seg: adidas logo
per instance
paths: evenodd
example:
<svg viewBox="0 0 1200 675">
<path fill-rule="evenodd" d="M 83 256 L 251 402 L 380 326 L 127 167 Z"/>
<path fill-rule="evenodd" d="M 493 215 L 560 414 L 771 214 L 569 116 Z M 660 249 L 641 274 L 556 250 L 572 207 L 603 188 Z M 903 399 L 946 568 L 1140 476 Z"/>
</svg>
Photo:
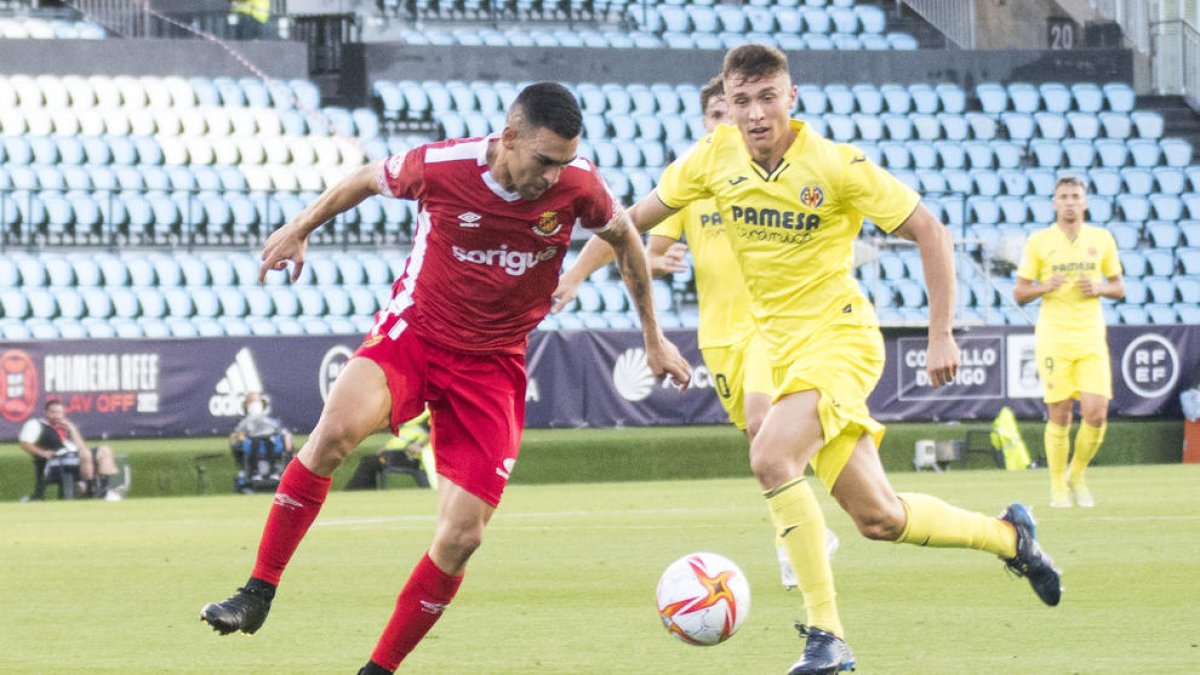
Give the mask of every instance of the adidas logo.
<svg viewBox="0 0 1200 675">
<path fill-rule="evenodd" d="M 617 360 L 613 368 L 613 385 L 619 395 L 626 400 L 633 402 L 641 401 L 648 397 L 654 388 L 656 379 L 646 362 L 645 350 L 641 348 L 632 348 L 625 351 Z"/>
<path fill-rule="evenodd" d="M 215 417 L 238 417 L 244 414 L 243 405 L 245 396 L 251 392 L 263 392 L 263 387 L 260 374 L 249 348 L 243 347 L 237 354 L 233 363 L 229 365 L 223 378 L 216 383 L 214 395 L 209 399 L 209 414 Z"/>
</svg>

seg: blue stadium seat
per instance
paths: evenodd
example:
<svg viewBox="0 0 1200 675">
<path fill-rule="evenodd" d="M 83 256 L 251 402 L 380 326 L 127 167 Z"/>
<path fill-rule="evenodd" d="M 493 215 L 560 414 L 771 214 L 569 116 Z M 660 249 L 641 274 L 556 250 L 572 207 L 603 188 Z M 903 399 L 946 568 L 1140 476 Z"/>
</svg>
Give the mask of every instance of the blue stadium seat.
<svg viewBox="0 0 1200 675">
<path fill-rule="evenodd" d="M 1124 141 L 1103 138 L 1094 141 L 1095 152 L 1099 157 L 1099 164 L 1106 167 L 1115 168 L 1120 168 L 1126 166 L 1128 162 L 1129 151 Z"/>
<path fill-rule="evenodd" d="M 1031 221 L 1039 225 L 1049 225 L 1055 221 L 1055 213 L 1051 198 L 1038 195 L 1028 195 L 1023 198 L 1029 212 Z"/>
<path fill-rule="evenodd" d="M 1100 122 L 1098 117 L 1093 113 L 1077 112 L 1067 112 L 1066 118 L 1072 137 L 1091 140 L 1097 138 L 1100 133 Z"/>
<path fill-rule="evenodd" d="M 976 97 L 979 101 L 982 111 L 991 115 L 998 115 L 1009 110 L 1008 93 L 1004 87 L 996 83 L 982 83 L 976 86 L 975 93 Z"/>
<path fill-rule="evenodd" d="M 1050 112 L 1062 114 L 1068 112 L 1072 106 L 1072 93 L 1064 84 L 1057 82 L 1049 82 L 1039 85 L 1038 89 L 1045 109 Z"/>
<path fill-rule="evenodd" d="M 1148 273 L 1155 276 L 1164 277 L 1170 277 L 1176 272 L 1176 261 L 1174 252 L 1160 249 L 1148 249 L 1142 252 L 1148 266 Z"/>
<path fill-rule="evenodd" d="M 1160 167 L 1152 168 L 1151 172 L 1154 178 L 1158 191 L 1164 194 L 1179 195 L 1183 193 L 1186 188 L 1187 177 L 1182 169 L 1174 167 Z"/>
<path fill-rule="evenodd" d="M 1042 139 L 1035 139 L 1030 142 L 1029 147 L 1030 153 L 1034 158 L 1038 167 L 1047 168 L 1056 168 L 1063 165 L 1064 153 L 1063 143 L 1059 142 Z"/>
<path fill-rule="evenodd" d="M 970 130 L 971 137 L 977 140 L 994 140 L 997 136 L 997 120 L 993 117 L 982 113 L 974 112 L 968 112 L 963 116 Z"/>
<path fill-rule="evenodd" d="M 1020 113 L 1032 114 L 1041 108 L 1041 99 L 1037 88 L 1032 84 L 1020 82 L 1008 84 L 1007 91 L 1010 109 Z"/>
<path fill-rule="evenodd" d="M 1000 116 L 1001 121 L 1006 129 L 1009 138 L 1020 141 L 1026 141 L 1033 138 L 1037 129 L 1032 115 L 1028 113 L 1018 112 L 1004 112 Z"/>
<path fill-rule="evenodd" d="M 1174 308 L 1169 305 L 1152 304 L 1144 306 L 1151 324 L 1172 325 L 1179 323 L 1179 319 Z"/>
<path fill-rule="evenodd" d="M 1150 219 L 1150 202 L 1146 197 L 1135 195 L 1125 195 L 1117 198 L 1116 201 L 1124 220 L 1137 223 L 1141 223 Z"/>
<path fill-rule="evenodd" d="M 1200 222 L 1193 220 L 1187 220 L 1179 222 L 1179 228 L 1181 233 L 1183 244 L 1188 247 L 1200 247 Z"/>
<path fill-rule="evenodd" d="M 1177 298 L 1176 286 L 1173 280 L 1169 278 L 1156 276 L 1152 276 L 1141 279 L 1147 288 L 1149 302 L 1157 304 L 1170 304 L 1175 302 Z"/>
<path fill-rule="evenodd" d="M 1074 168 L 1087 168 L 1092 166 L 1096 160 L 1096 152 L 1097 148 L 1093 146 L 1092 142 L 1079 139 L 1066 139 L 1061 142 L 1065 157 L 1065 165 Z M 1106 163 L 1105 166 L 1113 166 Z"/>
<path fill-rule="evenodd" d="M 1153 168 L 1160 165 L 1162 154 L 1158 142 L 1150 139 L 1131 139 L 1126 142 L 1127 148 L 1132 159 L 1132 163 L 1136 166 L 1146 168 Z"/>
<path fill-rule="evenodd" d="M 1184 139 L 1176 138 L 1168 138 L 1160 140 L 1159 144 L 1167 166 L 1180 168 L 1189 166 L 1191 163 L 1193 151 L 1190 143 Z"/>
<path fill-rule="evenodd" d="M 1200 279 L 1193 277 L 1185 277 L 1175 280 L 1176 287 L 1179 297 L 1180 302 L 1200 307 Z"/>
<path fill-rule="evenodd" d="M 884 84 L 879 86 L 879 91 L 884 100 L 887 112 L 899 115 L 907 115 L 912 109 L 912 96 L 904 86 L 896 84 Z"/>
<path fill-rule="evenodd" d="M 1125 295 L 1124 302 L 1131 305 L 1141 305 L 1146 303 L 1149 294 L 1148 289 L 1141 276 L 1129 271 L 1131 266 L 1125 264 L 1126 253 L 1122 253 L 1121 257 L 1123 266 L 1126 270 L 1125 283 Z"/>
<path fill-rule="evenodd" d="M 1130 137 L 1132 130 L 1132 124 L 1128 115 L 1123 113 L 1118 113 L 1106 111 L 1099 114 L 1099 122 L 1104 131 L 1104 136 L 1111 139 L 1125 139 Z"/>
<path fill-rule="evenodd" d="M 1070 87 L 1076 109 L 1084 113 L 1097 113 L 1101 111 L 1104 105 L 1104 95 L 1099 86 L 1093 83 L 1075 83 Z"/>
<path fill-rule="evenodd" d="M 1112 220 L 1114 211 L 1114 202 L 1112 198 L 1101 196 L 1094 196 L 1088 200 L 1088 208 L 1089 220 L 1095 223 L 1106 223 Z M 1118 245 L 1120 245 L 1120 239 L 1118 239 Z"/>
<path fill-rule="evenodd" d="M 1154 213 L 1155 218 L 1161 220 L 1169 221 L 1173 223 L 1183 218 L 1184 212 L 1184 205 L 1181 199 L 1177 195 L 1159 194 L 1154 194 L 1149 197 Z"/>
<path fill-rule="evenodd" d="M 1200 274 L 1200 248 L 1180 248 L 1175 250 L 1178 266 L 1188 278 L 1193 278 Z"/>
<path fill-rule="evenodd" d="M 1136 96 L 1134 90 L 1126 83 L 1114 83 L 1103 84 L 1102 89 L 1109 110 L 1121 113 L 1128 113 L 1134 109 Z"/>
<path fill-rule="evenodd" d="M 937 93 L 933 87 L 927 84 L 917 83 L 908 86 L 908 92 L 911 98 L 914 112 L 921 114 L 932 115 L 940 111 L 941 102 Z"/>
<path fill-rule="evenodd" d="M 1149 323 L 1149 318 L 1145 310 L 1142 306 L 1136 306 L 1127 304 L 1117 305 L 1117 311 L 1120 317 L 1122 324 L 1131 325 L 1145 325 Z"/>
</svg>

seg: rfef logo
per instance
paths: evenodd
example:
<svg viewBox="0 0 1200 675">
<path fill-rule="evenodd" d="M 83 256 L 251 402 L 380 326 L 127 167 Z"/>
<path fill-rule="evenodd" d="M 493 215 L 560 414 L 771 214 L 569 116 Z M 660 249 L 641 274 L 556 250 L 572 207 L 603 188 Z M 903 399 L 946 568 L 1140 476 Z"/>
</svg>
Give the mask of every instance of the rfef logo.
<svg viewBox="0 0 1200 675">
<path fill-rule="evenodd" d="M 1145 398 L 1155 398 L 1170 393 L 1177 382 L 1180 374 L 1179 358 L 1174 346 L 1169 340 L 1155 333 L 1150 333 L 1141 336 L 1131 342 L 1124 352 L 1121 365 L 1125 384 L 1136 394 Z"/>
<path fill-rule="evenodd" d="M 10 422 L 22 422 L 30 417 L 35 409 L 40 390 L 38 372 L 32 358 L 22 349 L 8 349 L 0 357 L 0 369 L 3 373 L 4 381 L 3 397 L 0 403 L 0 414 Z"/>
</svg>

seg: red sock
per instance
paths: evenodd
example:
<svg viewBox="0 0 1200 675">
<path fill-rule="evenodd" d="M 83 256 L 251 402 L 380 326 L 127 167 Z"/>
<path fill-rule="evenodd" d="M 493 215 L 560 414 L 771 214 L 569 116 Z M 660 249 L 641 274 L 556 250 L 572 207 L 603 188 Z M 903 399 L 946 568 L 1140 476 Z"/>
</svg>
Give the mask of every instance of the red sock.
<svg viewBox="0 0 1200 675">
<path fill-rule="evenodd" d="M 317 516 L 330 489 L 331 478 L 318 476 L 297 460 L 289 462 L 282 476 L 262 535 L 252 576 L 277 586 L 284 569 L 307 531 Z"/>
<path fill-rule="evenodd" d="M 370 659 L 390 671 L 396 670 L 401 662 L 414 648 L 440 617 L 457 592 L 463 576 L 450 576 L 437 567 L 427 553 L 414 569 L 403 589 L 398 596 L 395 609 Z"/>
</svg>

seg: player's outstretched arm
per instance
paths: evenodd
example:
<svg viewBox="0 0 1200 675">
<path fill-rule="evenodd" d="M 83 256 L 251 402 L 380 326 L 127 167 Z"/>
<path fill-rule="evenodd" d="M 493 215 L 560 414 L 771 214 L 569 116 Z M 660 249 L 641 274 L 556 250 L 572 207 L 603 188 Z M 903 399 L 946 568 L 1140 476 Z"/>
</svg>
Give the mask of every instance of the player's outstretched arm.
<svg viewBox="0 0 1200 675">
<path fill-rule="evenodd" d="M 551 313 L 557 313 L 567 306 L 576 296 L 579 285 L 592 273 L 617 259 L 613 247 L 601 237 L 593 236 L 585 245 L 572 266 L 564 272 L 554 293 Z M 675 211 L 668 208 L 658 199 L 656 191 L 652 193 L 624 212 L 639 232 L 644 232 L 652 228 Z M 616 218 L 627 217 L 623 215 Z"/>
<path fill-rule="evenodd" d="M 316 229 L 336 216 L 353 208 L 367 198 L 378 193 L 377 176 L 380 169 L 379 163 L 371 163 L 360 168 L 323 192 L 317 199 L 303 210 L 291 221 L 271 234 L 265 242 L 261 258 L 263 262 L 260 268 L 259 281 L 263 283 L 268 270 L 286 270 L 289 262 L 294 263 L 290 279 L 294 282 L 298 279 L 303 268 L 308 236 Z"/>
<path fill-rule="evenodd" d="M 951 234 L 921 202 L 912 213 L 896 230 L 894 234 L 917 244 L 923 265 L 929 303 L 929 341 L 927 349 L 927 369 L 934 387 L 951 382 L 957 372 L 960 361 L 960 350 L 952 334 L 956 279 L 953 256 L 953 242 Z"/>
<path fill-rule="evenodd" d="M 677 349 L 662 333 L 655 316 L 648 267 L 639 232 L 630 223 L 623 213 L 619 213 L 599 235 L 614 251 L 619 268 L 638 313 L 645 340 L 647 365 L 656 376 L 670 375 L 682 392 L 687 387 L 691 376 L 690 366 Z"/>
</svg>

